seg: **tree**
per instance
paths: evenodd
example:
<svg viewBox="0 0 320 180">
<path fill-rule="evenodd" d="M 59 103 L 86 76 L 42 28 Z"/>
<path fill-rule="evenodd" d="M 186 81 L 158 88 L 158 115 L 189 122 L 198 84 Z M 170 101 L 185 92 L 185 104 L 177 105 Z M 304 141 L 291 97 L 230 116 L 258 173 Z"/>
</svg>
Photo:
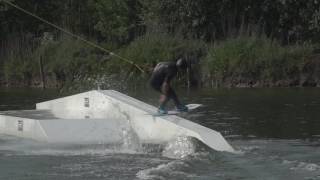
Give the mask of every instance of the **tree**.
<svg viewBox="0 0 320 180">
<path fill-rule="evenodd" d="M 101 36 L 107 40 L 119 43 L 125 43 L 130 41 L 134 39 L 134 38 L 141 28 L 139 14 L 141 10 L 140 4 L 138 0 L 96 0 L 95 3 L 96 16 L 98 20 L 97 24 L 95 25 L 95 29 L 101 33 Z"/>
</svg>

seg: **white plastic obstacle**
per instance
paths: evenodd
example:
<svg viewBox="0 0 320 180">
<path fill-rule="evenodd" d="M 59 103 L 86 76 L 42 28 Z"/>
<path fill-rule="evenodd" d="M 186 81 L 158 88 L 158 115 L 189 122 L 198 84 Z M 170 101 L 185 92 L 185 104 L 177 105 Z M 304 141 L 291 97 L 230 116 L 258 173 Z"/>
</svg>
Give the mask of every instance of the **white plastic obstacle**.
<svg viewBox="0 0 320 180">
<path fill-rule="evenodd" d="M 113 90 L 109 90 L 97 91 L 95 90 L 87 92 L 53 100 L 36 104 L 36 110 L 16 111 L 8 111 L 0 112 L 0 134 L 12 135 L 51 143 L 74 143 L 78 144 L 97 143 L 116 143 L 121 141 L 122 137 L 122 130 L 130 127 L 138 137 L 141 143 L 165 143 L 179 136 L 189 136 L 194 137 L 213 149 L 219 151 L 235 152 L 234 150 L 223 137 L 220 133 L 180 117 L 176 116 L 153 116 L 157 110 L 155 107 L 133 98 Z"/>
</svg>

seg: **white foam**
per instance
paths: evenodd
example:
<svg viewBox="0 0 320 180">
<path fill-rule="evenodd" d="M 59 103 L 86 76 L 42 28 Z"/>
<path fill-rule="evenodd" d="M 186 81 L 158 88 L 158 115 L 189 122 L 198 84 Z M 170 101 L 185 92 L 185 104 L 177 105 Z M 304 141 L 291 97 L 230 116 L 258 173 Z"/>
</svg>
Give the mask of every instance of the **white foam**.
<svg viewBox="0 0 320 180">
<path fill-rule="evenodd" d="M 141 145 L 140 140 L 138 136 L 135 132 L 131 127 L 127 128 L 122 129 L 122 149 L 125 150 L 131 151 L 133 152 L 137 152 L 141 151 Z"/>
<path fill-rule="evenodd" d="M 238 154 L 243 154 L 250 153 L 260 150 L 262 147 L 254 145 L 252 146 L 246 146 L 238 147 L 237 155 Z"/>
<path fill-rule="evenodd" d="M 296 170 L 301 170 L 312 171 L 316 171 L 320 170 L 320 166 L 316 164 L 312 163 L 308 163 L 302 162 L 299 163 L 295 166 L 289 169 Z"/>
<path fill-rule="evenodd" d="M 97 155 L 118 154 L 136 154 L 143 153 L 140 151 L 136 151 L 123 146 L 122 144 L 98 144 L 76 145 L 71 145 L 59 144 L 49 143 L 51 144 L 46 143 L 36 142 L 23 139 L 12 139 L 14 140 L 3 143 L 0 147 L 0 151 L 7 155 L 24 155 L 29 156 L 27 155 L 38 156 L 44 155 L 55 156 L 68 156 L 91 155 Z"/>
<path fill-rule="evenodd" d="M 137 178 L 145 180 L 150 179 L 156 179 L 165 180 L 169 178 L 172 179 L 185 179 L 194 178 L 195 176 L 194 174 L 190 174 L 183 172 L 183 170 L 189 168 L 189 166 L 187 163 L 177 160 L 175 161 L 173 161 L 166 164 L 162 164 L 156 167 L 144 170 L 139 171 L 136 175 Z"/>
<path fill-rule="evenodd" d="M 291 170 L 296 170 L 294 171 L 298 170 L 311 171 L 320 171 L 320 167 L 319 165 L 314 163 L 310 163 L 295 161 L 283 160 L 282 164 L 291 166 L 290 169 Z"/>
<path fill-rule="evenodd" d="M 163 156 L 175 159 L 180 159 L 185 158 L 185 157 L 194 153 L 195 153 L 196 147 L 196 146 L 190 137 L 182 136 L 178 136 L 178 137 L 168 142 L 164 149 L 162 153 Z"/>
</svg>

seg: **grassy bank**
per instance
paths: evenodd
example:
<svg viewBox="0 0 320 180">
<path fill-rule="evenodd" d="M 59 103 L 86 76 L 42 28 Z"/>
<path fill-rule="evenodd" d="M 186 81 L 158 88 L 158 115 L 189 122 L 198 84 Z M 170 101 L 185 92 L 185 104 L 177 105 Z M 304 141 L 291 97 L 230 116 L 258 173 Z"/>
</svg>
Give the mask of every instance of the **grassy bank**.
<svg viewBox="0 0 320 180">
<path fill-rule="evenodd" d="M 314 53 L 315 45 L 309 44 L 299 44 L 287 46 L 283 46 L 278 42 L 265 37 L 243 36 L 228 39 L 210 44 L 197 40 L 190 40 L 177 36 L 160 33 L 156 34 L 149 33 L 136 39 L 129 44 L 115 47 L 105 42 L 101 45 L 134 62 L 144 69 L 148 73 L 142 73 L 135 67 L 115 57 L 88 46 L 78 40 L 64 36 L 57 37 L 50 40 L 42 40 L 38 42 L 33 42 L 34 46 L 30 46 L 30 41 L 26 42 L 22 41 L 16 43 L 22 46 L 10 46 L 4 59 L 2 76 L 8 86 L 42 86 L 40 66 L 42 63 L 46 87 L 63 87 L 67 89 L 90 89 L 99 85 L 102 88 L 113 88 L 120 89 L 140 83 L 145 84 L 153 65 L 161 61 L 172 61 L 179 57 L 184 57 L 188 59 L 192 68 L 186 76 L 179 76 L 180 82 L 192 81 L 197 82 L 192 84 L 201 84 L 205 86 L 220 87 L 260 87 L 281 86 L 285 87 L 292 86 L 319 86 L 320 69 L 317 57 Z"/>
<path fill-rule="evenodd" d="M 245 87 L 261 87 L 280 86 L 284 87 L 293 86 L 320 86 L 319 78 L 320 72 L 319 65 L 316 54 L 314 53 L 315 45 L 309 44 L 300 44 L 284 46 L 274 40 L 269 39 L 265 37 L 245 36 L 234 38 L 212 44 L 208 49 L 208 53 L 203 62 L 204 72 L 206 81 L 210 81 L 212 86 Z"/>
</svg>

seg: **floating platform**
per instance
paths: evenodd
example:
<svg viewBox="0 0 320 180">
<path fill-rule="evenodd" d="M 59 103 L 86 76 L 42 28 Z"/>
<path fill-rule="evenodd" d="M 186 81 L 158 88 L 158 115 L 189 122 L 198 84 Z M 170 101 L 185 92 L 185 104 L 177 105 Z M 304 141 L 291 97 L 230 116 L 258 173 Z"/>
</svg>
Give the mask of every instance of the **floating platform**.
<svg viewBox="0 0 320 180">
<path fill-rule="evenodd" d="M 214 150 L 219 151 L 234 152 L 234 150 L 223 137 L 220 133 L 180 117 L 174 115 L 162 116 L 152 116 L 156 113 L 157 108 L 138 100 L 113 90 L 94 90 L 91 91 L 57 99 L 36 104 L 36 110 L 8 111 L 4 111 L 0 112 L 0 134 L 10 135 L 42 141 L 50 143 L 91 144 L 114 143 L 120 142 L 123 138 L 123 132 L 129 129 L 138 138 L 141 143 L 165 143 L 179 136 L 191 136 L 201 141 Z"/>
</svg>

